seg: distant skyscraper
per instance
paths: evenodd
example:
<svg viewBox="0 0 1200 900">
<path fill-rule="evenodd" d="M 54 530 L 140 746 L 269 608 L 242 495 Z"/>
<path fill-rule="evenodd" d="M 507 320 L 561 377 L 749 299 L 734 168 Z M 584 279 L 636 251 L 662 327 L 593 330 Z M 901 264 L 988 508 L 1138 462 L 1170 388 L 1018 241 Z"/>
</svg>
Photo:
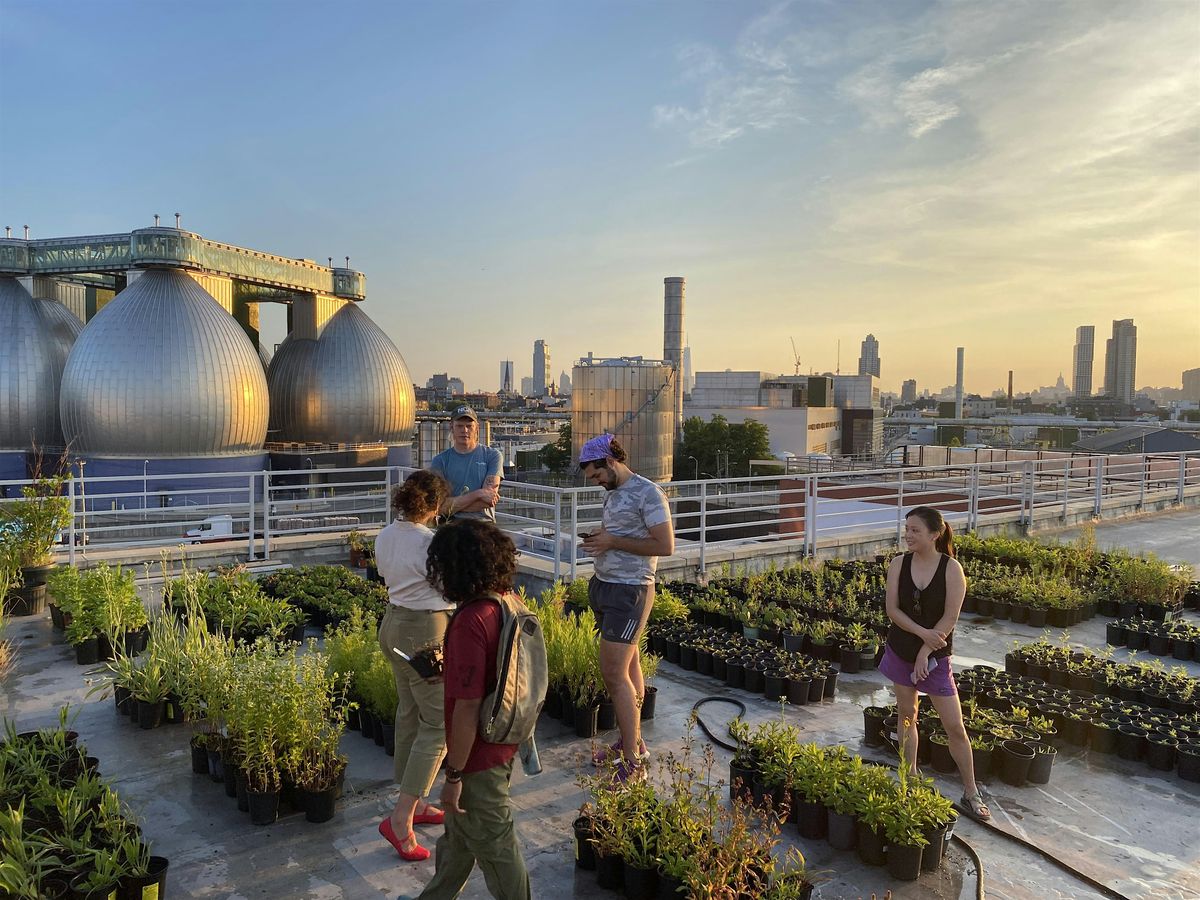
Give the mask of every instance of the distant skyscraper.
<svg viewBox="0 0 1200 900">
<path fill-rule="evenodd" d="M 521 395 L 527 397 L 534 396 L 534 379 L 529 376 L 521 377 Z"/>
<path fill-rule="evenodd" d="M 541 397 L 546 395 L 548 387 L 552 382 L 552 378 L 550 366 L 551 360 L 548 344 L 543 340 L 539 339 L 534 342 L 533 357 L 533 391 L 532 396 Z"/>
<path fill-rule="evenodd" d="M 900 402 L 905 404 L 914 403 L 917 399 L 917 383 L 915 379 L 908 379 L 903 382 L 902 387 Z"/>
<path fill-rule="evenodd" d="M 1104 393 L 1126 403 L 1132 403 L 1135 389 L 1136 349 L 1137 330 L 1132 319 L 1113 320 L 1112 335 L 1106 342 Z"/>
<path fill-rule="evenodd" d="M 1077 326 L 1074 350 L 1073 371 L 1073 395 L 1078 398 L 1086 398 L 1091 396 L 1093 391 L 1092 385 L 1094 361 L 1095 327 L 1090 325 Z"/>
<path fill-rule="evenodd" d="M 880 377 L 880 369 L 879 344 L 873 334 L 868 334 L 861 344 L 861 352 L 859 360 L 858 375 L 870 374 Z"/>
<path fill-rule="evenodd" d="M 504 360 L 500 362 L 500 384 L 499 391 L 502 393 L 512 393 L 514 386 L 514 365 L 512 360 Z"/>
<path fill-rule="evenodd" d="M 1182 373 L 1183 393 L 1183 399 L 1195 402 L 1200 402 L 1200 368 L 1193 368 L 1195 369 L 1186 370 Z"/>
<path fill-rule="evenodd" d="M 571 395 L 572 390 L 572 382 L 570 376 L 566 371 L 561 371 L 559 379 L 559 385 L 558 394 L 563 397 Z"/>
</svg>

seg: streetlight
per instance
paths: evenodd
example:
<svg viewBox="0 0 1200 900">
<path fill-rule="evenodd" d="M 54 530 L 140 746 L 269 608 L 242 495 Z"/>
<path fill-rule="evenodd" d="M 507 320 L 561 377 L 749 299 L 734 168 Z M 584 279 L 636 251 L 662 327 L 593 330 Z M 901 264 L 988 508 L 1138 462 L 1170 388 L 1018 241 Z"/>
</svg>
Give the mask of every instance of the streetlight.
<svg viewBox="0 0 1200 900">
<path fill-rule="evenodd" d="M 689 455 L 686 458 L 694 462 L 695 469 L 694 480 L 698 481 L 700 476 L 699 469 L 699 463 L 697 458 L 693 456 Z"/>
</svg>

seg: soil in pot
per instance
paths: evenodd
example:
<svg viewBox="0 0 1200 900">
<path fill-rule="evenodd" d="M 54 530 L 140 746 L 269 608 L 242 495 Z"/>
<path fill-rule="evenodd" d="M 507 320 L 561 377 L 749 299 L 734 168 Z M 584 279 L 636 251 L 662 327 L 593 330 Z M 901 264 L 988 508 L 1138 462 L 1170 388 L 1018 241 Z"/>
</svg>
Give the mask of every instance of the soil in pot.
<svg viewBox="0 0 1200 900">
<path fill-rule="evenodd" d="M 1022 742 L 1013 740 L 1006 740 L 1000 743 L 1001 771 L 1001 776 L 1006 783 L 1015 786 L 1023 786 L 1027 781 L 1029 770 L 1034 758 L 1034 751 Z"/>
<path fill-rule="evenodd" d="M 897 880 L 910 881 L 916 880 L 920 876 L 924 848 L 896 844 L 892 843 L 887 848 L 887 867 L 889 875 Z"/>
</svg>

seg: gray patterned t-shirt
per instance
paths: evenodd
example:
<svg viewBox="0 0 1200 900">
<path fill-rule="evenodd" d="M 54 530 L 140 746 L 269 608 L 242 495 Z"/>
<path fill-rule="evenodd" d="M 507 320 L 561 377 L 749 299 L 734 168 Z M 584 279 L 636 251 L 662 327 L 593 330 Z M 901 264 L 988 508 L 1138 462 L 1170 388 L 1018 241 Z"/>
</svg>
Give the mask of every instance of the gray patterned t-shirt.
<svg viewBox="0 0 1200 900">
<path fill-rule="evenodd" d="M 670 512 L 665 494 L 655 483 L 635 473 L 622 485 L 606 494 L 602 520 L 605 531 L 618 536 L 637 538 L 648 538 L 650 528 L 670 521 Z M 640 556 L 620 550 L 610 550 L 595 557 L 594 571 L 597 578 L 605 582 L 623 584 L 650 584 L 654 581 L 658 557 Z"/>
</svg>

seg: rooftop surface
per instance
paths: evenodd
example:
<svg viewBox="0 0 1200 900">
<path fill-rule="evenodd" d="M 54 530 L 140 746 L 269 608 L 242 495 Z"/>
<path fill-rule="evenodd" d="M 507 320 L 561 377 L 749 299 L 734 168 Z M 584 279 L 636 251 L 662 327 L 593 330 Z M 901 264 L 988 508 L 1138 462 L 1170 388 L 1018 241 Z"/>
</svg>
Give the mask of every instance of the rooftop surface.
<svg viewBox="0 0 1200 900">
<path fill-rule="evenodd" d="M 419 892 L 434 863 L 403 864 L 375 830 L 393 801 L 390 758 L 371 742 L 351 733 L 341 741 L 350 758 L 346 794 L 333 821 L 313 826 L 294 814 L 269 827 L 253 827 L 219 785 L 191 773 L 186 729 L 174 725 L 143 732 L 117 716 L 110 699 L 84 699 L 90 682 L 46 620 L 14 620 L 8 634 L 18 648 L 17 664 L 4 689 L 0 711 L 26 729 L 56 723 L 56 708 L 67 702 L 80 709 L 74 726 L 122 795 L 142 816 L 145 833 L 171 862 L 167 888 L 172 898 L 378 898 Z M 1049 785 L 1014 788 L 991 778 L 986 791 L 998 828 L 1024 838 L 1128 898 L 1200 898 L 1200 843 L 1195 820 L 1200 786 L 1145 766 L 1068 747 L 1060 750 Z M 515 774 L 513 794 L 520 840 L 528 860 L 535 896 L 592 898 L 612 895 L 596 887 L 594 875 L 574 869 L 570 824 L 585 795 L 575 782 L 592 748 L 557 722 L 546 720 L 538 727 L 544 773 L 534 779 Z M 802 840 L 790 825 L 784 833 L 826 877 L 813 896 L 820 898 L 865 898 L 891 889 L 895 898 L 974 898 L 975 867 L 956 845 L 940 871 L 912 883 L 891 882 L 885 870 L 861 866 L 854 853 L 832 851 L 827 843 Z M 1097 898 L 1106 896 L 1034 854 L 965 819 L 956 828 L 983 860 L 988 898 Z M 837 699 L 782 712 L 807 740 L 843 744 L 869 758 L 885 759 L 862 744 L 862 706 L 889 702 L 890 692 L 881 674 L 874 672 L 840 677 Z M 744 701 L 751 722 L 781 715 L 779 706 L 664 662 L 655 681 L 659 688 L 658 712 L 645 734 L 654 751 L 680 747 L 692 704 L 711 695 Z M 1200 566 L 1200 512 L 1186 511 L 1097 526 L 1098 543 L 1153 551 L 1166 559 Z M 956 667 L 985 663 L 1001 666 L 1010 642 L 1035 640 L 1042 632 L 1025 626 L 965 615 L 956 634 Z M 1070 629 L 1071 644 L 1102 649 L 1107 619 L 1100 617 Z M 703 711 L 713 733 L 722 734 L 732 707 L 713 703 Z M 940 789 L 954 799 L 962 793 L 957 777 L 936 775 Z M 477 871 L 462 897 L 489 897 Z M 439 829 L 423 828 L 421 841 L 432 848 Z M 726 772 L 730 753 L 717 749 L 717 770 Z M 1186 663 L 1192 676 L 1200 676 L 1200 663 Z"/>
</svg>

